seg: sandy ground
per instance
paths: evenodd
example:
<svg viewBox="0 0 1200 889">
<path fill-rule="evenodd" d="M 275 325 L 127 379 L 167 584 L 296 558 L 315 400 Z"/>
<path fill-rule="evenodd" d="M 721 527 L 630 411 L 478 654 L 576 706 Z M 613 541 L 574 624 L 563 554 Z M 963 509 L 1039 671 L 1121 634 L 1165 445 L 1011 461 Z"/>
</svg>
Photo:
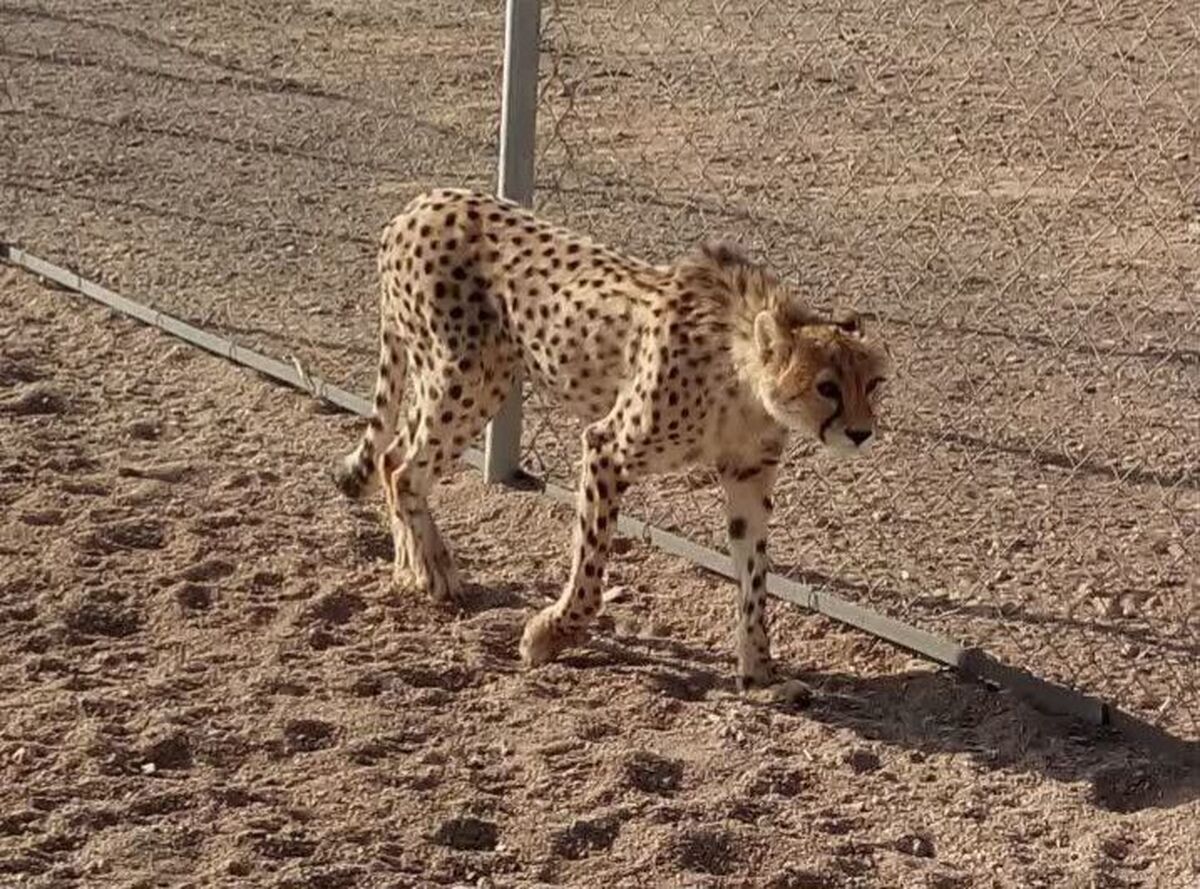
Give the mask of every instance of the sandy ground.
<svg viewBox="0 0 1200 889">
<path fill-rule="evenodd" d="M 628 589 L 591 645 L 538 672 L 520 669 L 514 654 L 523 618 L 555 592 L 566 571 L 568 513 L 536 495 L 489 489 L 465 469 L 437 491 L 434 507 L 472 585 L 467 610 L 455 614 L 389 588 L 389 541 L 375 504 L 353 507 L 337 498 L 323 471 L 355 439 L 358 423 L 237 368 L 6 268 L 0 273 L 0 773 L 0 884 L 39 887 L 266 886 L 289 887 L 543 886 L 998 887 L 1194 887 L 1200 879 L 1200 789 L 1113 739 L 1045 717 L 859 634 L 781 604 L 773 608 L 777 653 L 815 691 L 812 700 L 785 707 L 741 699 L 730 686 L 731 587 L 636 541 L 621 540 L 610 581 Z"/>
<path fill-rule="evenodd" d="M 777 618 L 780 651 L 818 690 L 810 706 L 786 711 L 739 701 L 728 689 L 727 586 L 630 541 L 613 574 L 632 591 L 595 647 L 534 676 L 517 671 L 511 654 L 523 615 L 555 591 L 565 573 L 566 513 L 533 495 L 487 491 L 465 473 L 439 492 L 438 509 L 478 594 L 469 613 L 451 616 L 386 588 L 389 543 L 373 506 L 354 510 L 332 497 L 322 468 L 354 440 L 355 423 L 4 270 L 0 339 L 0 678 L 3 682 L 0 885 L 174 885 L 705 884 L 800 886 L 1194 886 L 1200 840 L 1194 790 L 1119 742 L 1046 719 L 827 622 L 789 612 Z M 778 493 L 772 552 L 782 571 L 1111 700 L 1180 737 L 1200 740 L 1200 454 L 1193 444 L 1200 419 L 1200 45 L 1191 5 L 919 4 L 885 1 L 710 3 L 544 4 L 537 202 L 542 211 L 653 260 L 668 260 L 706 234 L 742 239 L 817 304 L 850 303 L 875 314 L 900 368 L 885 409 L 886 436 L 871 462 L 837 466 L 796 448 Z M 390 0 L 94 0 L 0 1 L 0 235 L 110 286 L 360 391 L 369 391 L 375 336 L 374 234 L 417 190 L 432 185 L 492 186 L 496 159 L 502 3 Z M 702 472 L 645 485 L 628 510 L 719 547 L 717 494 Z M 523 461 L 534 472 L 572 485 L 575 435 L 558 410 L 530 402 Z"/>
<path fill-rule="evenodd" d="M 873 314 L 896 359 L 881 445 L 872 462 L 837 466 L 799 451 L 779 490 L 775 558 L 782 571 L 1113 701 L 1181 737 L 1200 741 L 1200 454 L 1193 444 L 1200 421 L 1200 130 L 1200 44 L 1187 0 L 1109 9 L 1054 4 L 756 3 L 653 2 L 545 4 L 537 195 L 541 211 L 649 259 L 665 262 L 707 234 L 735 237 L 778 268 L 815 304 L 848 303 Z M 133 2 L 0 2 L 0 234 L 94 279 L 360 391 L 370 391 L 375 335 L 374 233 L 420 189 L 434 185 L 493 186 L 497 143 L 502 3 L 371 0 Z M 646 487 L 629 509 L 712 545 L 722 545 L 711 477 L 693 472 Z M 523 462 L 533 472 L 572 486 L 577 437 L 561 412 L 530 401 Z"/>
</svg>

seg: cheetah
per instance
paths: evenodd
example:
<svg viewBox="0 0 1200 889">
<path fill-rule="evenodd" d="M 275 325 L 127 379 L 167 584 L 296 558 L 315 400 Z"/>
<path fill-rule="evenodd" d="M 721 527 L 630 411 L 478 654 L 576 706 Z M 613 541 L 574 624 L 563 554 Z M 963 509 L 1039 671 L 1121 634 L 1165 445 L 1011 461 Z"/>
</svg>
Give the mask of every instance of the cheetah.
<svg viewBox="0 0 1200 889">
<path fill-rule="evenodd" d="M 431 487 L 493 418 L 520 372 L 585 422 L 570 578 L 558 600 L 529 619 L 518 647 L 528 666 L 542 665 L 582 640 L 601 608 L 603 577 L 623 492 L 638 478 L 702 463 L 716 467 L 726 500 L 728 540 L 739 588 L 735 641 L 738 680 L 743 688 L 775 683 L 765 611 L 766 530 L 778 466 L 789 432 L 806 432 L 835 453 L 860 455 L 874 443 L 878 388 L 889 368 L 886 349 L 867 335 L 856 312 L 825 316 L 803 305 L 776 276 L 731 243 L 707 242 L 669 265 L 653 265 L 624 255 L 502 199 L 462 189 L 437 189 L 416 197 L 384 229 L 377 258 L 381 283 L 379 365 L 373 411 L 360 442 L 335 470 L 337 485 L 352 499 L 383 485 L 395 544 L 394 581 L 454 601 L 460 594 L 459 574 L 427 506 Z M 412 379 L 412 395 L 402 420 L 401 399 L 407 377 Z"/>
</svg>

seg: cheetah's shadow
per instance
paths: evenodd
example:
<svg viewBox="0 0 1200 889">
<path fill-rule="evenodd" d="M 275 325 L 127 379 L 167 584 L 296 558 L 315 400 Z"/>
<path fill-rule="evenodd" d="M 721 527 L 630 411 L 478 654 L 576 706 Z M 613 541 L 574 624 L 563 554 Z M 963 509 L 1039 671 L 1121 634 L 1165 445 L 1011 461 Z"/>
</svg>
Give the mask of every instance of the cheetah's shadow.
<svg viewBox="0 0 1200 889">
<path fill-rule="evenodd" d="M 533 609 L 544 593 L 539 587 L 545 586 L 549 589 L 549 584 L 541 585 L 509 581 L 496 583 L 484 583 L 465 581 L 455 608 L 466 618 L 501 609 Z"/>
<path fill-rule="evenodd" d="M 820 670 L 785 670 L 781 678 L 798 679 L 813 691 L 812 699 L 799 707 L 746 698 L 747 706 L 772 708 L 806 719 L 849 730 L 865 740 L 907 752 L 910 759 L 945 753 L 968 755 L 981 769 L 1035 772 L 1055 782 L 1090 784 L 1092 801 L 1098 808 L 1120 812 L 1173 807 L 1200 798 L 1200 774 L 1178 762 L 1153 755 L 1134 740 L 1109 729 L 1043 713 L 1020 700 L 967 679 L 947 668 L 868 676 Z M 678 641 L 657 638 L 611 637 L 591 639 L 586 647 L 563 655 L 558 661 L 571 669 L 602 669 L 634 675 L 666 697 L 689 703 L 736 693 L 730 656 Z"/>
</svg>

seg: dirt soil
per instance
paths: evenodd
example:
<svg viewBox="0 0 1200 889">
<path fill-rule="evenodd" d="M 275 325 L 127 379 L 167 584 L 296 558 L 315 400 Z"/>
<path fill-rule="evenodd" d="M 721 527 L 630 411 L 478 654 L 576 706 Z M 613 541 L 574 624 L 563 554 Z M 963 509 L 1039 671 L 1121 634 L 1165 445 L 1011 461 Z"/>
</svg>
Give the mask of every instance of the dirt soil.
<svg viewBox="0 0 1200 889">
<path fill-rule="evenodd" d="M 885 433 L 873 460 L 834 465 L 798 447 L 779 486 L 773 556 L 780 571 L 1116 703 L 1177 736 L 1200 742 L 1200 453 L 1194 443 L 1200 420 L 1200 136 L 1200 44 L 1189 2 L 1083 7 L 1046 3 L 972 4 L 733 2 L 544 3 L 536 199 L 540 211 L 649 260 L 668 261 L 707 235 L 734 237 L 781 271 L 806 300 L 867 310 L 897 359 L 884 411 Z M 116 289 L 365 394 L 375 363 L 374 235 L 420 188 L 448 184 L 492 188 L 496 163 L 503 3 L 396 0 L 97 0 L 0 3 L 0 235 Z M 713 479 L 702 471 L 670 477 L 636 491 L 625 510 L 719 548 L 722 544 Z M 572 487 L 578 431 L 553 404 L 528 402 L 523 461 L 530 471 Z"/>
<path fill-rule="evenodd" d="M 467 473 L 442 489 L 437 503 L 479 597 L 468 615 L 448 615 L 387 590 L 388 541 L 374 507 L 353 510 L 332 498 L 321 469 L 354 438 L 353 423 L 214 361 L 8 275 L 0 331 L 4 745 L 0 884 L 413 885 L 444 883 L 882 885 L 1190 886 L 1199 843 L 1194 793 L 1129 747 L 1041 717 L 820 620 L 781 614 L 780 650 L 820 693 L 794 712 L 741 702 L 728 691 L 728 588 L 630 541 L 612 580 L 633 592 L 613 610 L 609 641 L 532 677 L 515 670 L 511 645 L 523 616 L 562 582 L 567 515 L 533 495 L 486 491 Z M 536 200 L 540 211 L 649 259 L 665 262 L 709 234 L 741 239 L 817 306 L 847 302 L 869 312 L 898 362 L 874 459 L 836 465 L 797 445 L 779 487 L 771 550 L 779 570 L 1110 700 L 1178 737 L 1200 741 L 1200 264 L 1200 47 L 1192 5 L 918 4 L 888 0 L 589 3 L 544 4 Z M 370 392 L 376 333 L 375 232 L 418 190 L 436 184 L 492 188 L 496 163 L 503 3 L 401 0 L 0 0 L 0 236 L 137 298 L 361 392 Z M 701 471 L 637 487 L 626 511 L 720 547 L 717 491 Z M 559 409 L 529 401 L 522 456 L 529 470 L 571 486 L 577 438 Z"/>
<path fill-rule="evenodd" d="M 337 497 L 324 471 L 354 441 L 359 421 L 10 269 L 0 269 L 0 783 L 0 885 L 40 887 L 274 886 L 279 887 L 555 886 L 984 887 L 1195 887 L 1200 879 L 1200 787 L 1111 738 L 1041 715 L 864 636 L 783 604 L 773 608 L 777 654 L 813 689 L 812 699 L 777 705 L 739 697 L 731 687 L 731 586 L 633 540 L 621 539 L 609 582 L 625 589 L 591 644 L 536 672 L 520 668 L 514 653 L 523 619 L 555 593 L 567 570 L 568 512 L 537 495 L 488 488 L 465 469 L 438 490 L 433 506 L 472 585 L 467 608 L 458 614 L 389 587 L 390 542 L 376 504 L 352 506 Z"/>
</svg>

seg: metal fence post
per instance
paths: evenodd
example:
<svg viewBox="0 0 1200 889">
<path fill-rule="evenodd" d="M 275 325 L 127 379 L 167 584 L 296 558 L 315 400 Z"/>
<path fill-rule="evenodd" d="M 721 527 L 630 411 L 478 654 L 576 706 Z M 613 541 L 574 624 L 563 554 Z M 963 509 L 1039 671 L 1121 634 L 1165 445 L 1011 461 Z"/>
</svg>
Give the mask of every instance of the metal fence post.
<svg viewBox="0 0 1200 889">
<path fill-rule="evenodd" d="M 534 173 L 540 18 L 540 0 L 507 0 L 506 11 L 505 46 L 498 182 L 499 195 L 526 206 L 531 205 L 534 187 Z M 486 428 L 484 476 L 488 483 L 509 481 L 519 472 L 522 419 L 521 381 L 518 377 L 502 408 Z"/>
</svg>

